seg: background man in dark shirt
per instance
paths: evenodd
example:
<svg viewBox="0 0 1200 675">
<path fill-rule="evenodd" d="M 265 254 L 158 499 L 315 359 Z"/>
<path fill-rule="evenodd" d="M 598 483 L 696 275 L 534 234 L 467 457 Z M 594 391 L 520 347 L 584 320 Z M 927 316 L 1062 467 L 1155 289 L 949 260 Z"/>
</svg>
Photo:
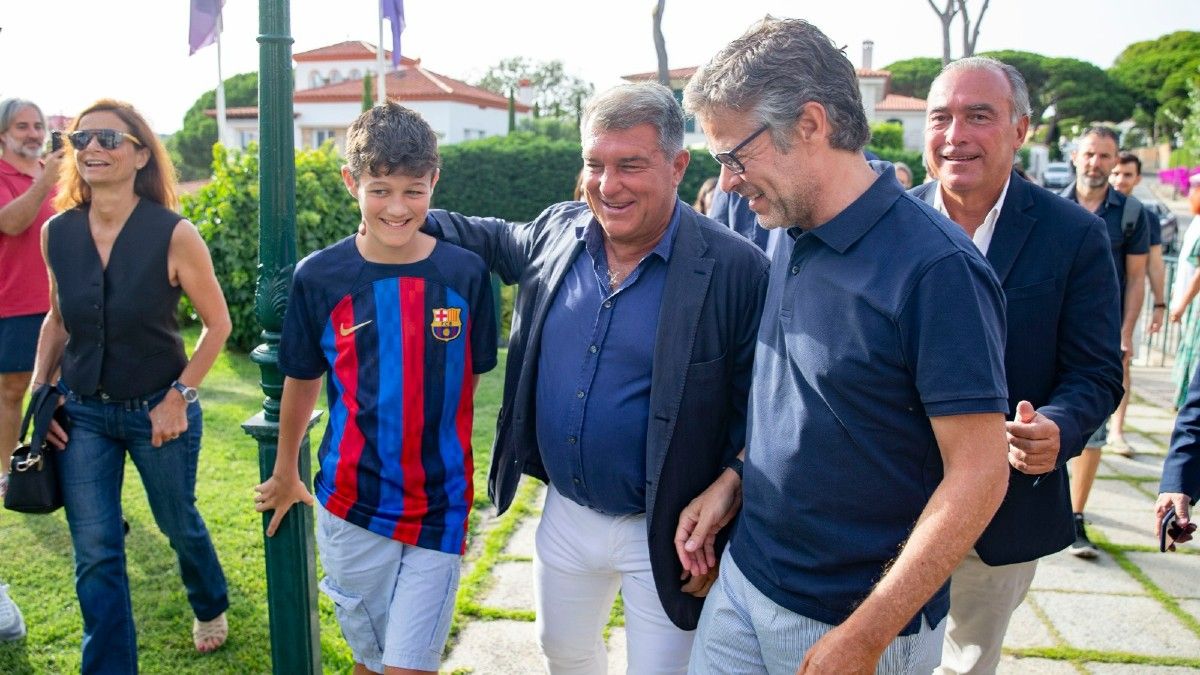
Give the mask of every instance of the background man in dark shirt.
<svg viewBox="0 0 1200 675">
<path fill-rule="evenodd" d="M 1109 177 L 1118 160 L 1118 137 L 1112 129 L 1104 126 L 1093 126 L 1085 129 L 1079 138 L 1073 156 L 1077 177 L 1076 183 L 1063 190 L 1061 195 L 1100 217 L 1106 224 L 1122 300 L 1122 321 L 1120 339 L 1123 367 L 1127 369 L 1133 352 L 1133 332 L 1143 304 L 1149 246 L 1149 228 L 1143 213 L 1130 228 L 1122 223 L 1126 196 L 1109 186 Z M 1107 443 L 1107 425 L 1102 425 L 1086 443 L 1084 452 L 1070 464 L 1073 513 L 1075 517 L 1076 537 L 1069 551 L 1080 558 L 1095 558 L 1099 553 L 1088 537 L 1084 525 L 1084 509 L 1099 466 L 1101 450 Z"/>
</svg>

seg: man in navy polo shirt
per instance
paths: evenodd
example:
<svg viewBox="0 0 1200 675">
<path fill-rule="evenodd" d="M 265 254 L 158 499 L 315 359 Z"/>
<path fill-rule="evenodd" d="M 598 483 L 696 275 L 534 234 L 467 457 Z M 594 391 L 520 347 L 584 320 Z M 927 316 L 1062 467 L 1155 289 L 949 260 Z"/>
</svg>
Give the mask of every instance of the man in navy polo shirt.
<svg viewBox="0 0 1200 675">
<path fill-rule="evenodd" d="M 755 672 L 930 672 L 938 663 L 949 600 L 946 580 L 994 515 L 1007 487 L 1004 299 L 992 269 L 960 228 L 902 190 L 889 166 L 879 172 L 861 158 L 869 133 L 852 65 L 826 36 L 805 21 L 766 18 L 720 52 L 692 78 L 684 103 L 698 118 L 721 167 L 721 188 L 743 195 L 766 228 L 789 228 L 773 259 L 755 356 L 741 514 L 700 621 L 690 665 L 693 673 Z M 704 545 L 737 496 L 718 483 L 684 510 L 676 540 L 684 567 L 699 575 L 714 562 Z"/>
</svg>

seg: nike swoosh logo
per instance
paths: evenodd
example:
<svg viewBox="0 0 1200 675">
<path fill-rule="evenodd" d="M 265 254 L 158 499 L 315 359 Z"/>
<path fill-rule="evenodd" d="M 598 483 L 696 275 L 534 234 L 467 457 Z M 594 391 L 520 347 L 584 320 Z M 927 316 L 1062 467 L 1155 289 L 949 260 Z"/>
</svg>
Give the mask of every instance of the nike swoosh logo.
<svg viewBox="0 0 1200 675">
<path fill-rule="evenodd" d="M 349 336 L 361 328 L 371 323 L 373 320 L 368 320 L 361 323 L 348 327 L 343 324 L 339 329 L 340 335 L 343 337 Z"/>
</svg>

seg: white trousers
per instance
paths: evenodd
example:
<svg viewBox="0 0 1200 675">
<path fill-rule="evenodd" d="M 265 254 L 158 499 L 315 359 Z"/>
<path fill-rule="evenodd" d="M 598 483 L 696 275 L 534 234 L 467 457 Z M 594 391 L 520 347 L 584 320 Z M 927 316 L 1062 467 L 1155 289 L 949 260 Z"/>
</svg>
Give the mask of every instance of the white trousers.
<svg viewBox="0 0 1200 675">
<path fill-rule="evenodd" d="M 954 571 L 951 578 L 951 605 L 944 638 L 941 665 L 935 672 L 939 675 L 974 674 L 989 674 L 995 672 L 1001 657 L 1002 644 L 1012 614 L 1024 599 L 1036 572 L 1037 561 L 990 567 L 972 550 Z"/>
<path fill-rule="evenodd" d="M 659 600 L 651 570 L 644 515 L 614 517 L 601 514 L 579 505 L 562 496 L 551 485 L 535 538 L 534 579 L 537 633 L 548 671 L 554 675 L 606 675 L 607 655 L 603 635 L 618 588 L 623 598 L 629 674 L 686 673 L 694 632 L 681 630 L 668 619 Z"/>
</svg>

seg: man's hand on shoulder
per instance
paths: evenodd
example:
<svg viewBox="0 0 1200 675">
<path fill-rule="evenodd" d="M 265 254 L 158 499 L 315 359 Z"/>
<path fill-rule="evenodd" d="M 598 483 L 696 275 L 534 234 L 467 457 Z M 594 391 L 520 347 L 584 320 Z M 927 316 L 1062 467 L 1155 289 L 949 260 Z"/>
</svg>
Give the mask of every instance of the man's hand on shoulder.
<svg viewBox="0 0 1200 675">
<path fill-rule="evenodd" d="M 1008 460 L 1011 466 L 1019 471 L 1028 475 L 1042 475 L 1055 469 L 1060 447 L 1060 431 L 1056 423 L 1044 415 L 1036 411 L 1028 401 L 1019 401 L 1014 420 L 1006 422 L 1007 437 L 1009 445 Z"/>
</svg>

